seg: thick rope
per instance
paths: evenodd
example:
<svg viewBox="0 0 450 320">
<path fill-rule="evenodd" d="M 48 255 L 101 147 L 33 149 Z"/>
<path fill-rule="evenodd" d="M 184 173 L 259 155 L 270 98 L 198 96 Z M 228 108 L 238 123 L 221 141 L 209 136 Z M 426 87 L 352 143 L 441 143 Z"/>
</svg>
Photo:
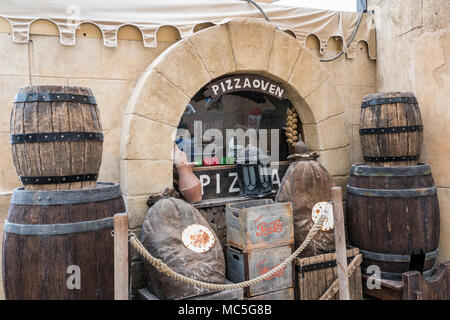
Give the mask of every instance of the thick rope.
<svg viewBox="0 0 450 320">
<path fill-rule="evenodd" d="M 219 284 L 209 283 L 189 278 L 174 271 L 159 259 L 152 256 L 134 234 L 130 234 L 130 240 L 131 244 L 136 250 L 140 254 L 151 264 L 155 267 L 155 269 L 176 280 L 195 286 L 215 290 L 224 290 L 242 288 L 248 287 L 256 284 L 264 280 L 273 276 L 290 264 L 309 244 L 315 235 L 321 228 L 327 215 L 326 214 L 322 214 L 310 230 L 307 236 L 301 245 L 296 250 L 293 254 L 292 254 L 278 266 L 266 273 L 251 280 L 233 284 Z"/>
</svg>

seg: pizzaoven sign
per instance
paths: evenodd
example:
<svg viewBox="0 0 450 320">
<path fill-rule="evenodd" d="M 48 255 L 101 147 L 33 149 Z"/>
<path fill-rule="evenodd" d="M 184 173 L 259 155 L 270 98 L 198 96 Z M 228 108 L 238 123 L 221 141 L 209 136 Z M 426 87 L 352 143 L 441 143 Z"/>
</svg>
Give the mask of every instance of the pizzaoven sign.
<svg viewBox="0 0 450 320">
<path fill-rule="evenodd" d="M 213 82 L 208 85 L 204 95 L 214 98 L 218 97 L 222 95 L 234 92 L 241 91 L 254 91 L 270 95 L 281 100 L 282 99 L 286 98 L 285 90 L 283 86 L 277 83 L 266 78 L 253 75 L 237 75 L 235 76 L 231 76 L 217 80 Z"/>
</svg>

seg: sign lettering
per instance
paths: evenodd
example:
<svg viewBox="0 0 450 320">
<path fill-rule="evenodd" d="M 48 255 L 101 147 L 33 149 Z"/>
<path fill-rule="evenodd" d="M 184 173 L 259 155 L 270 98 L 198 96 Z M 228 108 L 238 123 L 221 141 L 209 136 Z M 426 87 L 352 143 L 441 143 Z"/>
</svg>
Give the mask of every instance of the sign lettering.
<svg viewBox="0 0 450 320">
<path fill-rule="evenodd" d="M 283 226 L 282 221 L 279 219 L 268 224 L 264 222 L 262 222 L 257 225 L 257 229 L 256 236 L 259 237 L 264 237 L 269 235 L 273 233 L 281 233 L 283 230 Z"/>
<path fill-rule="evenodd" d="M 277 267 L 278 265 L 275 266 L 271 268 L 266 265 L 267 264 L 263 264 L 259 267 L 258 272 L 258 276 L 266 274 L 268 272 L 273 269 Z M 283 268 L 272 276 L 268 278 L 264 279 L 265 281 L 273 279 L 277 277 L 283 277 L 285 274 L 285 267 Z"/>
<path fill-rule="evenodd" d="M 209 97 L 216 98 L 222 95 L 234 92 L 241 91 L 255 91 L 266 94 L 270 95 L 281 100 L 286 98 L 285 94 L 285 90 L 283 86 L 273 81 L 260 76 L 252 75 L 238 75 L 224 78 L 211 83 L 207 86 L 207 90 L 205 91 L 204 95 Z"/>
</svg>

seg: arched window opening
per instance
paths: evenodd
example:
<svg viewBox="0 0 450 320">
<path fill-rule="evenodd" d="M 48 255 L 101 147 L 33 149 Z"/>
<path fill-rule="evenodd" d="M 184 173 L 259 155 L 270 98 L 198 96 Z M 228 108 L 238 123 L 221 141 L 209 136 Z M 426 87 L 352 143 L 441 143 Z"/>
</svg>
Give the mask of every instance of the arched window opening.
<svg viewBox="0 0 450 320">
<path fill-rule="evenodd" d="M 271 156 L 274 189 L 277 190 L 288 165 L 287 156 L 293 153 L 293 146 L 298 139 L 303 139 L 303 134 L 301 122 L 291 102 L 288 98 L 282 85 L 260 76 L 239 74 L 237 75 L 227 75 L 214 80 L 205 86 L 195 95 L 187 106 L 179 124 L 175 141 L 178 148 L 186 153 L 188 161 L 198 163 L 193 172 L 199 177 L 203 187 L 203 199 L 208 199 L 239 195 L 239 190 L 236 178 L 236 163 L 238 155 L 238 151 L 250 145 L 257 147 L 265 154 Z"/>
</svg>

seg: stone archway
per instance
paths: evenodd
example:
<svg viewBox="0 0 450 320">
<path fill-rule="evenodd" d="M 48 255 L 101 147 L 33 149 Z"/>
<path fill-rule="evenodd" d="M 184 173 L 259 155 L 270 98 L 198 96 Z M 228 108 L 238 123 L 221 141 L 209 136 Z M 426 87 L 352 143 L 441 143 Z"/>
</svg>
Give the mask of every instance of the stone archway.
<svg viewBox="0 0 450 320">
<path fill-rule="evenodd" d="M 275 29 L 272 24 L 258 19 L 236 19 L 224 24 L 208 28 L 178 42 L 161 54 L 145 71 L 140 78 L 129 100 L 122 123 L 121 146 L 121 184 L 130 218 L 130 228 L 139 227 L 148 209 L 145 203 L 148 195 L 160 192 L 166 187 L 172 187 L 172 150 L 173 138 L 185 107 L 193 96 L 206 84 L 212 80 L 225 74 L 241 72 L 259 74 L 284 84 L 290 99 L 304 123 L 305 141 L 309 149 L 321 152 L 320 160 L 328 169 L 327 162 L 339 161 L 338 169 L 329 171 L 333 175 L 343 175 L 342 168 L 346 171 L 350 164 L 348 141 L 343 115 L 344 108 L 338 95 L 333 77 L 315 56 L 297 40 L 285 32 Z"/>
</svg>

